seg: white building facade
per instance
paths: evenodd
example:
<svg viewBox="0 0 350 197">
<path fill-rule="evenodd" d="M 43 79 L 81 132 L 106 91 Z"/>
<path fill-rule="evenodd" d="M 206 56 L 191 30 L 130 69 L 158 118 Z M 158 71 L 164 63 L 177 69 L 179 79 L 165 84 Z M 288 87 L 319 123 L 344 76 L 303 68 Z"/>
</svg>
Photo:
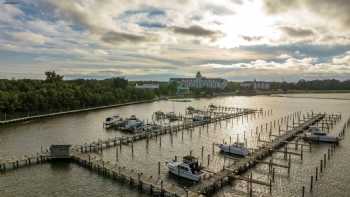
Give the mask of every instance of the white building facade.
<svg viewBox="0 0 350 197">
<path fill-rule="evenodd" d="M 194 78 L 170 78 L 170 82 L 176 82 L 180 84 L 181 86 L 189 88 L 200 88 L 219 89 L 224 89 L 227 85 L 227 80 L 220 78 L 207 78 L 202 76 L 200 72 L 197 72 L 196 77 Z"/>
<path fill-rule="evenodd" d="M 267 90 L 271 89 L 271 84 L 269 82 L 259 81 L 253 80 L 255 81 L 248 81 L 240 83 L 240 87 L 245 89 L 262 90 Z"/>
</svg>

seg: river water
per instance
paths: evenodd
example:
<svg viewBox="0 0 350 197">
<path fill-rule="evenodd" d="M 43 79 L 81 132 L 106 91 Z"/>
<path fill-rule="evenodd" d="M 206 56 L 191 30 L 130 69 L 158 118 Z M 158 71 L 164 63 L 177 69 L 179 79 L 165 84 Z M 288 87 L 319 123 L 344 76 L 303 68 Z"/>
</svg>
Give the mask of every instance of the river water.
<svg viewBox="0 0 350 197">
<path fill-rule="evenodd" d="M 211 103 L 217 105 L 272 110 L 272 114 L 237 118 L 204 128 L 196 128 L 193 132 L 185 131 L 172 136 L 166 135 L 161 138 L 151 140 L 147 149 L 145 141 L 134 142 L 134 155 L 132 155 L 130 146 L 123 146 L 117 162 L 115 148 L 107 149 L 101 156 L 104 160 L 141 171 L 147 176 L 156 175 L 158 171 L 158 162 L 164 163 L 176 156 L 182 156 L 187 154 L 191 151 L 208 168 L 213 171 L 221 170 L 223 165 L 233 161 L 223 157 L 216 148 L 213 156 L 211 144 L 224 141 L 228 142 L 231 135 L 233 142 L 238 137 L 241 141 L 245 135 L 249 147 L 256 148 L 256 127 L 278 119 L 294 112 L 317 112 L 342 113 L 343 121 L 350 116 L 350 94 L 317 94 L 308 99 L 309 95 L 297 94 L 301 98 L 259 96 L 247 97 L 243 96 L 210 98 L 206 99 L 194 99 L 190 102 L 184 102 L 162 101 L 81 113 L 19 124 L 0 128 L 0 158 L 4 160 L 36 153 L 52 144 L 80 144 L 110 137 L 128 135 L 122 132 L 111 130 L 105 130 L 102 126 L 103 120 L 108 116 L 116 114 L 126 117 L 134 114 L 141 119 L 150 121 L 153 112 L 160 110 L 165 111 L 174 111 L 182 114 L 188 106 L 205 109 Z M 33 166 L 13 171 L 0 175 L 0 197 L 19 196 L 146 196 L 130 188 L 117 182 L 101 177 L 96 174 L 72 164 L 59 163 Z M 306 196 L 347 196 L 350 191 L 350 172 L 347 167 L 350 162 L 350 137 L 346 137 L 337 149 L 325 172 L 315 186 L 313 193 L 308 193 L 310 178 L 323 155 L 327 151 L 328 145 L 313 145 L 312 152 L 306 151 L 302 162 L 299 157 L 292 157 L 292 165 L 291 174 L 288 178 L 285 169 L 276 168 L 276 179 L 273 187 L 272 196 L 301 196 L 301 187 L 306 186 Z M 233 185 L 227 186 L 220 191 L 216 196 L 246 196 L 246 183 L 242 181 L 235 181 Z M 259 165 L 252 170 L 253 177 L 263 181 L 267 181 L 267 165 Z M 166 167 L 162 165 L 160 177 L 170 183 L 186 187 L 187 183 L 179 182 L 168 174 Z M 268 188 L 254 184 L 254 194 L 260 196 L 269 196 Z M 282 154 L 273 154 L 273 158 L 277 163 L 286 164 Z M 338 132 L 344 123 L 339 123 L 331 132 Z M 211 154 L 211 159 L 208 167 L 207 154 Z M 204 155 L 201 159 L 201 149 L 204 145 Z M 266 137 L 266 131 L 260 134 Z M 272 132 L 277 132 L 275 127 Z"/>
</svg>

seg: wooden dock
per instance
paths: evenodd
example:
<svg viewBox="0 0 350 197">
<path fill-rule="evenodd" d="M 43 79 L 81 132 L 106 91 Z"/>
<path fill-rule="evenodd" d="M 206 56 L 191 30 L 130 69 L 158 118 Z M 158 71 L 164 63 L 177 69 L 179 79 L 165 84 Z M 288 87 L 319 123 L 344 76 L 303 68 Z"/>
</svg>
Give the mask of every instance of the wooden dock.
<svg viewBox="0 0 350 197">
<path fill-rule="evenodd" d="M 144 131 L 131 136 L 126 136 L 110 138 L 80 145 L 74 146 L 74 150 L 77 151 L 79 150 L 81 153 L 98 152 L 102 151 L 106 149 L 120 145 L 125 145 L 133 143 L 133 142 L 146 139 L 147 140 L 163 135 L 167 134 L 171 134 L 186 130 L 192 129 L 196 127 L 202 127 L 209 126 L 209 124 L 215 124 L 221 121 L 239 117 L 242 116 L 256 113 L 258 110 L 250 109 L 242 109 L 237 112 L 233 113 L 218 113 L 212 117 L 209 121 L 198 122 L 188 121 L 183 121 L 181 125 L 180 123 L 172 126 L 166 125 L 168 126 L 163 126 L 159 129 L 151 131 Z"/>
<path fill-rule="evenodd" d="M 214 175 L 210 179 L 201 181 L 200 183 L 190 188 L 189 188 L 192 192 L 200 194 L 208 195 L 213 193 L 227 183 L 235 179 L 236 176 L 241 174 L 245 172 L 256 165 L 261 160 L 269 156 L 276 150 L 286 144 L 286 141 L 289 141 L 296 137 L 298 134 L 303 132 L 309 127 L 322 120 L 325 116 L 325 114 L 313 114 L 308 120 L 301 122 L 288 130 L 278 137 L 272 140 L 269 144 L 262 147 L 256 151 L 249 157 L 243 158 L 219 172 Z"/>
<path fill-rule="evenodd" d="M 85 154 L 77 153 L 72 156 L 72 160 L 76 163 L 81 166 L 104 176 L 120 182 L 129 184 L 131 186 L 138 189 L 141 193 L 148 193 L 152 195 L 174 197 L 183 196 L 187 193 L 184 189 L 174 184 L 170 184 L 164 181 L 158 176 L 146 176 L 141 172 L 111 163 L 98 159 L 99 155 L 89 154 Z"/>
<path fill-rule="evenodd" d="M 14 170 L 25 167 L 29 166 L 34 165 L 42 164 L 47 162 L 50 160 L 49 156 L 47 152 L 43 153 L 39 153 L 32 155 L 25 156 L 21 158 L 17 159 L 4 160 L 0 160 L 0 173 L 4 173 L 10 170 Z"/>
<path fill-rule="evenodd" d="M 291 122 L 292 126 L 288 126 L 289 117 L 283 121 L 287 121 L 286 129 L 283 131 L 279 128 L 277 136 L 270 133 L 269 139 L 270 140 L 258 139 L 262 144 L 259 149 L 254 149 L 248 157 L 237 159 L 234 163 L 230 163 L 218 172 L 211 172 L 198 183 L 188 188 L 184 188 L 177 184 L 164 181 L 161 177 L 159 171 L 158 175 L 149 176 L 144 174 L 140 171 L 132 169 L 113 163 L 104 161 L 99 153 L 104 150 L 116 146 L 131 144 L 133 148 L 133 142 L 141 140 L 148 140 L 162 135 L 174 133 L 192 129 L 196 127 L 204 127 L 210 124 L 216 124 L 221 121 L 246 115 L 254 114 L 261 111 L 250 109 L 238 110 L 223 107 L 218 109 L 210 120 L 205 122 L 191 122 L 184 121 L 180 124 L 169 126 L 164 126 L 157 130 L 139 133 L 132 136 L 111 138 L 81 145 L 77 145 L 71 148 L 71 156 L 68 161 L 73 162 L 87 169 L 95 172 L 102 176 L 128 184 L 143 193 L 148 193 L 154 196 L 185 197 L 197 197 L 205 195 L 211 195 L 227 184 L 235 180 L 242 180 L 247 182 L 266 186 L 271 188 L 271 182 L 266 182 L 252 179 L 252 174 L 249 178 L 241 175 L 258 164 L 266 164 L 288 169 L 288 175 L 290 170 L 290 159 L 288 165 L 284 165 L 276 163 L 264 161 L 267 157 L 276 152 L 287 153 L 297 155 L 302 157 L 303 143 L 290 143 L 297 146 L 301 145 L 301 154 L 293 152 L 287 152 L 287 145 L 292 140 L 305 131 L 311 126 L 317 124 L 327 124 L 328 128 L 333 126 L 342 117 L 338 115 L 314 114 L 309 114 L 301 120 L 300 118 Z M 21 159 L 6 161 L 0 161 L 0 172 L 4 172 L 31 165 L 44 163 L 51 160 L 50 154 L 46 150 L 35 155 L 27 156 Z M 269 132 L 266 123 L 265 133 Z M 270 132 L 272 127 L 272 120 L 270 123 Z M 285 151 L 280 150 L 281 147 L 285 147 Z M 346 123 L 349 125 L 350 121 Z"/>
</svg>

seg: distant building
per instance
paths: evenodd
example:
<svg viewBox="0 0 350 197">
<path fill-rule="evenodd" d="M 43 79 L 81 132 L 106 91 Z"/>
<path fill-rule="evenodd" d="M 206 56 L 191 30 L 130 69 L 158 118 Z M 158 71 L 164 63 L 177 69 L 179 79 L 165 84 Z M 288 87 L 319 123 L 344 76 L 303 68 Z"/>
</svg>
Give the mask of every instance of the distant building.
<svg viewBox="0 0 350 197">
<path fill-rule="evenodd" d="M 188 88 L 201 88 L 220 89 L 224 89 L 227 85 L 227 80 L 220 78 L 207 78 L 202 76 L 200 72 L 197 72 L 196 77 L 194 78 L 170 78 L 170 82 L 177 82 L 180 86 Z"/>
<path fill-rule="evenodd" d="M 159 84 L 144 84 L 140 85 L 136 84 L 135 88 L 140 89 L 149 89 L 154 90 L 155 89 L 159 89 Z"/>
<path fill-rule="evenodd" d="M 240 87 L 244 89 L 261 90 L 267 90 L 271 89 L 271 84 L 269 82 L 259 81 L 253 80 L 255 81 L 247 81 L 240 83 Z"/>
<path fill-rule="evenodd" d="M 181 85 L 179 85 L 178 87 L 177 85 L 177 90 L 176 94 L 179 95 L 185 95 L 190 94 L 190 89 L 187 87 L 185 87 Z"/>
</svg>

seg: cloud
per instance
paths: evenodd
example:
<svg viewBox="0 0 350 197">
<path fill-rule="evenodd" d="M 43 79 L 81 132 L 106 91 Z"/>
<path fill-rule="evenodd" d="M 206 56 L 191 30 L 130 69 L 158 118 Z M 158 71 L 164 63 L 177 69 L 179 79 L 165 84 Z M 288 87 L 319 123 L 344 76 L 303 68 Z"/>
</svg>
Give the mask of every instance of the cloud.
<svg viewBox="0 0 350 197">
<path fill-rule="evenodd" d="M 321 17 L 326 19 L 333 23 L 335 22 L 339 24 L 343 29 L 348 29 L 349 31 L 350 25 L 350 5 L 349 0 L 335 0 L 331 1 L 327 0 L 264 0 L 264 6 L 267 12 L 271 14 L 280 14 L 289 11 L 289 10 L 306 9 L 320 16 Z"/>
<path fill-rule="evenodd" d="M 204 73 L 209 73 L 213 75 L 220 76 L 227 78 L 236 79 L 243 79 L 247 80 L 247 76 L 250 79 L 256 78 L 270 81 L 273 80 L 280 80 L 285 78 L 289 80 L 297 80 L 301 78 L 327 78 L 336 76 L 340 78 L 346 78 L 350 73 L 350 69 L 348 66 L 341 64 L 335 64 L 331 61 L 321 62 L 316 58 L 307 57 L 303 58 L 296 58 L 290 57 L 285 59 L 281 62 L 261 60 L 261 59 L 256 60 L 245 63 L 221 64 L 211 64 L 211 63 L 199 65 L 192 67 L 193 70 L 200 69 Z"/>
<path fill-rule="evenodd" d="M 16 23 L 16 17 L 19 17 L 24 15 L 23 10 L 22 12 L 19 8 L 12 4 L 0 4 L 0 25 L 3 24 L 12 24 Z"/>
<path fill-rule="evenodd" d="M 11 35 L 16 41 L 22 42 L 35 44 L 42 45 L 46 43 L 46 42 L 50 39 L 40 34 L 38 34 L 30 32 L 16 32 Z"/>
<path fill-rule="evenodd" d="M 314 36 L 315 34 L 313 30 L 309 29 L 300 28 L 285 26 L 281 27 L 280 26 L 280 30 L 289 36 L 294 37 L 307 37 Z"/>
<path fill-rule="evenodd" d="M 350 66 L 350 51 L 346 52 L 345 54 L 338 56 L 337 56 L 332 59 L 332 63 L 340 65 L 345 65 Z"/>
<path fill-rule="evenodd" d="M 133 34 L 124 33 L 120 32 L 111 31 L 106 33 L 101 37 L 101 40 L 107 43 L 111 43 L 111 44 L 123 42 L 128 42 L 135 43 L 144 42 L 149 40 L 146 36 L 142 36 Z"/>
<path fill-rule="evenodd" d="M 204 9 L 210 11 L 212 14 L 217 15 L 231 15 L 235 14 L 234 10 L 231 9 L 224 5 L 210 4 L 206 4 L 204 7 Z"/>
<path fill-rule="evenodd" d="M 171 28 L 174 33 L 186 35 L 192 36 L 205 37 L 209 37 L 213 38 L 218 36 L 218 35 L 222 34 L 221 32 L 212 30 L 206 29 L 200 26 L 196 25 L 194 25 L 187 27 L 183 27 L 175 26 L 171 27 Z"/>
<path fill-rule="evenodd" d="M 242 36 L 240 37 L 246 41 L 251 42 L 258 41 L 264 38 L 261 36 Z"/>
</svg>

